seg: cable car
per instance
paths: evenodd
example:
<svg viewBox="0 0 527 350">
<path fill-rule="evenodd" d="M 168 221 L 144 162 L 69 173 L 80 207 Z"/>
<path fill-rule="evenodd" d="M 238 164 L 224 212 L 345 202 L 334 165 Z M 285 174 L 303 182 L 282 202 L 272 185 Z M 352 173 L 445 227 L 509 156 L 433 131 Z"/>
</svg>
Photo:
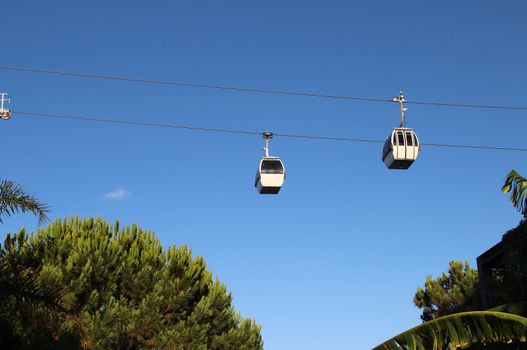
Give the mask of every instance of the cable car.
<svg viewBox="0 0 527 350">
<path fill-rule="evenodd" d="M 0 110 L 0 117 L 5 120 L 7 120 L 11 118 L 11 111 L 10 113 L 9 109 L 2 109 L 4 110 Z"/>
<path fill-rule="evenodd" d="M 5 120 L 10 119 L 11 115 L 10 109 L 4 108 L 4 103 L 7 102 L 8 102 L 9 104 L 10 100 L 7 93 L 0 93 L 0 118 L 4 119 Z"/>
<path fill-rule="evenodd" d="M 285 173 L 285 169 L 283 163 L 280 158 L 276 157 L 263 157 L 260 162 L 256 176 L 255 182 L 255 186 L 257 190 L 260 194 L 278 194 L 284 182 L 286 174 Z"/>
<path fill-rule="evenodd" d="M 398 127 L 400 128 L 395 128 L 387 139 L 384 146 L 382 160 L 389 169 L 408 169 L 415 160 L 416 160 L 419 153 L 419 141 L 414 131 L 410 128 L 406 128 Z"/>
<path fill-rule="evenodd" d="M 284 182 L 286 176 L 284 164 L 280 158 L 278 157 L 269 156 L 269 140 L 274 135 L 270 132 L 266 132 L 262 134 L 265 141 L 265 148 L 264 146 L 265 156 L 260 160 L 254 184 L 259 194 L 278 194 Z"/>
<path fill-rule="evenodd" d="M 394 128 L 390 135 L 385 142 L 382 154 L 382 160 L 389 169 L 408 169 L 417 158 L 419 153 L 420 145 L 418 138 L 413 129 L 409 128 L 403 127 L 405 120 L 405 113 L 408 109 L 402 104 L 406 101 L 402 92 L 392 100 L 400 104 L 401 118 L 399 127 Z"/>
</svg>

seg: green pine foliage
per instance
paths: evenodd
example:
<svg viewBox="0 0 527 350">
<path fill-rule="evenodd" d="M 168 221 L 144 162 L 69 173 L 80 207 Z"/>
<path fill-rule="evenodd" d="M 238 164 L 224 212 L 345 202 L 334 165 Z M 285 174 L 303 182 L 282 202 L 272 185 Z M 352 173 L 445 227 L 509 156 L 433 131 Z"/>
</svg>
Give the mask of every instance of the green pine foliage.
<svg viewBox="0 0 527 350">
<path fill-rule="evenodd" d="M 212 278 L 202 257 L 194 257 L 186 246 L 164 249 L 153 233 L 135 226 L 120 228 L 118 221 L 113 226 L 100 219 L 87 219 L 72 218 L 65 220 L 58 220 L 28 237 L 23 230 L 12 237 L 8 236 L 1 248 L 0 265 L 0 349 L 118 349 L 251 350 L 264 349 L 259 327 L 253 320 L 243 319 L 232 308 L 232 297 L 223 284 Z"/>
<path fill-rule="evenodd" d="M 424 309 L 421 318 L 424 322 L 436 318 L 458 312 L 480 310 L 479 294 L 478 271 L 469 267 L 468 262 L 450 261 L 448 274 L 443 273 L 435 281 L 431 275 L 427 276 L 424 288 L 420 287 L 417 290 L 414 297 L 414 304 L 419 308 Z"/>
</svg>

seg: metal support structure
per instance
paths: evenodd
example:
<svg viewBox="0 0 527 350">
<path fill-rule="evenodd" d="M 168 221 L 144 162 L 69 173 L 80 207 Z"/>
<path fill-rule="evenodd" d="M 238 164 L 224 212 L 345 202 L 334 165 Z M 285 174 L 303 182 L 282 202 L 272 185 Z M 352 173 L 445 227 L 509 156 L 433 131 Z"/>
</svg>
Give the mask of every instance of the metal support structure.
<svg viewBox="0 0 527 350">
<path fill-rule="evenodd" d="M 11 114 L 10 110 L 4 107 L 6 102 L 9 103 L 10 103 L 10 99 L 8 94 L 6 93 L 0 93 L 0 117 L 5 120 L 10 119 L 11 115 Z"/>
<path fill-rule="evenodd" d="M 402 91 L 400 91 L 398 96 L 394 97 L 393 100 L 395 102 L 399 103 L 400 107 L 401 114 L 401 118 L 399 127 L 403 127 L 404 126 L 405 118 L 405 114 L 408 109 L 409 108 L 404 107 L 404 102 L 408 102 L 405 99 Z"/>
<path fill-rule="evenodd" d="M 265 140 L 265 145 L 263 148 L 263 149 L 265 152 L 265 157 L 269 157 L 269 139 L 272 139 L 274 135 L 273 134 L 272 132 L 264 132 L 263 131 L 262 136 Z"/>
</svg>

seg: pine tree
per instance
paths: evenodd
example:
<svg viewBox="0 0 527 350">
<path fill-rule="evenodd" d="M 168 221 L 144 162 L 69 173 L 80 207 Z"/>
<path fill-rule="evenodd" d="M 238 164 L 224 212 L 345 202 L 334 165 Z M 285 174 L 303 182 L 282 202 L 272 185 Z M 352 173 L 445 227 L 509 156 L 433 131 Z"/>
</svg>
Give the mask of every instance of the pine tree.
<svg viewBox="0 0 527 350">
<path fill-rule="evenodd" d="M 0 262 L 17 271 L 29 271 L 32 283 L 53 292 L 47 294 L 58 296 L 56 300 L 45 301 L 14 297 L 0 300 L 0 320 L 8 337 L 0 337 L 0 347 L 4 349 L 10 346 L 22 349 L 152 349 L 255 350 L 264 348 L 259 327 L 252 320 L 242 319 L 232 308 L 232 297 L 224 284 L 212 278 L 203 258 L 192 256 L 191 250 L 184 246 L 164 249 L 152 233 L 134 225 L 120 229 L 118 221 L 112 226 L 101 219 L 87 219 L 71 218 L 57 221 L 29 236 L 23 231 L 7 238 L 3 246 Z M 27 255 L 28 259 L 12 259 L 14 255 Z M 13 313 L 15 306 L 19 311 Z"/>
<path fill-rule="evenodd" d="M 421 318 L 425 322 L 443 316 L 459 312 L 479 310 L 479 291 L 478 274 L 477 270 L 470 268 L 468 262 L 451 261 L 449 265 L 448 275 L 443 272 L 441 276 L 434 280 L 431 275 L 427 276 L 424 288 L 420 287 L 417 290 L 414 297 L 414 304 L 418 307 L 424 309 Z"/>
</svg>

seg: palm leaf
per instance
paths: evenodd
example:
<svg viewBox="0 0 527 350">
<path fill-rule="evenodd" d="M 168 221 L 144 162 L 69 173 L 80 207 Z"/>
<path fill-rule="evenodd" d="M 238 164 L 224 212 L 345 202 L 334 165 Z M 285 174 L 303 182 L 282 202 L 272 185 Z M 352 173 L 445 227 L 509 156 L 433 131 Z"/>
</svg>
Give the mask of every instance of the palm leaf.
<svg viewBox="0 0 527 350">
<path fill-rule="evenodd" d="M 516 302 L 518 303 L 513 303 L 500 305 L 492 308 L 487 311 L 489 311 L 504 312 L 521 316 L 527 318 L 527 302 Z"/>
<path fill-rule="evenodd" d="M 502 190 L 505 194 L 510 192 L 510 199 L 514 206 L 525 216 L 527 216 L 527 179 L 523 177 L 518 173 L 513 170 L 507 175 L 504 185 L 502 186 Z"/>
<path fill-rule="evenodd" d="M 372 350 L 427 350 L 464 349 L 476 344 L 508 344 L 508 347 L 527 341 L 527 318 L 516 315 L 501 312 L 489 311 L 472 311 L 449 315 L 429 321 L 396 336 L 377 346 Z"/>
<path fill-rule="evenodd" d="M 25 192 L 20 185 L 13 182 L 4 180 L 0 182 L 0 224 L 2 221 L 2 217 L 6 216 L 10 216 L 20 211 L 23 212 L 30 212 L 37 216 L 40 224 L 48 221 L 47 215 L 50 211 L 49 206 L 39 201 L 36 197 Z"/>
<path fill-rule="evenodd" d="M 26 269 L 13 271 L 4 260 L 0 264 L 0 298 L 4 301 L 13 297 L 18 302 L 27 302 L 34 305 L 41 305 L 47 307 L 51 310 L 64 310 L 61 301 L 62 293 L 56 290 L 53 286 L 47 285 L 35 278 L 36 273 L 31 269 Z"/>
<path fill-rule="evenodd" d="M 44 306 L 54 310 L 63 310 L 62 297 L 65 291 L 57 288 L 53 283 L 39 277 L 42 255 L 30 255 L 27 248 L 30 244 L 24 230 L 13 237 L 8 233 L 3 245 L 0 244 L 0 310 L 11 301 L 18 303 L 26 303 Z M 37 251 L 42 252 L 43 244 L 30 246 Z"/>
</svg>

